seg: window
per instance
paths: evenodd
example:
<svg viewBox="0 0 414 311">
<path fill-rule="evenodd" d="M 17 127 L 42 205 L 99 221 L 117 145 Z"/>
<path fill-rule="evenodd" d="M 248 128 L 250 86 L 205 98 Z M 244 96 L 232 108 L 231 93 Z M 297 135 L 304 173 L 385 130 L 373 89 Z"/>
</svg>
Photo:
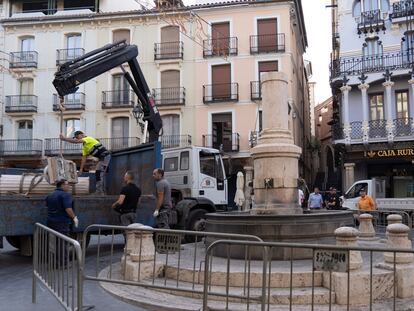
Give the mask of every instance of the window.
<svg viewBox="0 0 414 311">
<path fill-rule="evenodd" d="M 189 168 L 189 151 L 183 151 L 185 152 L 181 152 L 180 161 L 180 170 L 188 170 Z"/>
<path fill-rule="evenodd" d="M 222 180 L 224 179 L 224 178 L 220 156 L 217 154 L 213 154 L 208 152 L 200 151 L 199 155 L 200 161 L 200 172 L 205 175 Z"/>
<path fill-rule="evenodd" d="M 374 38 L 376 39 L 367 39 L 365 43 L 363 45 L 363 53 L 365 57 L 379 56 L 382 55 L 383 49 L 382 42 L 377 39 L 379 38 Z"/>
<path fill-rule="evenodd" d="M 113 33 L 113 42 L 117 42 L 119 41 L 126 40 L 126 43 L 130 44 L 130 30 L 126 29 L 121 29 L 119 30 L 114 30 Z"/>
<path fill-rule="evenodd" d="M 376 10 L 380 10 L 383 12 L 388 12 L 389 10 L 389 1 L 387 0 L 358 0 L 354 2 L 353 9 L 353 15 L 354 17 L 358 17 L 360 16 L 362 12 L 367 12 Z"/>
<path fill-rule="evenodd" d="M 23 79 L 19 81 L 19 95 L 32 95 L 33 93 L 33 80 L 31 79 Z"/>
<path fill-rule="evenodd" d="M 230 31 L 230 23 L 228 22 L 224 22 L 222 23 L 216 23 L 212 24 L 212 41 L 213 55 L 228 55 L 229 53 L 229 47 L 230 41 L 229 43 Z"/>
<path fill-rule="evenodd" d="M 408 93 L 407 89 L 402 91 L 396 91 L 396 117 L 399 119 L 408 119 L 409 115 L 408 104 Z"/>
<path fill-rule="evenodd" d="M 94 0 L 64 0 L 64 8 L 73 10 L 76 9 L 89 9 L 93 11 L 95 11 L 95 5 L 96 1 Z"/>
<path fill-rule="evenodd" d="M 119 149 L 128 147 L 129 125 L 129 118 L 127 117 L 118 117 L 112 119 L 111 128 L 111 140 L 110 144 L 112 149 Z"/>
<path fill-rule="evenodd" d="M 21 38 L 20 43 L 20 50 L 21 52 L 25 52 L 34 51 L 34 38 L 32 37 L 23 37 L 25 38 Z"/>
<path fill-rule="evenodd" d="M 64 121 L 65 131 L 65 136 L 68 137 L 72 138 L 75 131 L 81 130 L 80 129 L 80 119 L 67 119 Z"/>
<path fill-rule="evenodd" d="M 258 51 L 260 53 L 275 52 L 277 49 L 277 19 L 273 18 L 271 19 L 261 19 L 257 21 L 257 25 L 258 39 L 257 37 Z"/>
<path fill-rule="evenodd" d="M 165 172 L 177 171 L 178 169 L 178 157 L 173 157 L 169 158 L 166 158 L 164 161 L 164 168 Z"/>
<path fill-rule="evenodd" d="M 370 120 L 380 120 L 384 119 L 384 111 L 383 98 L 383 94 L 374 94 L 376 95 L 371 95 L 369 96 L 370 114 Z"/>
<path fill-rule="evenodd" d="M 414 50 L 414 31 L 409 31 L 405 32 L 405 35 L 402 41 L 401 46 L 403 57 L 403 61 L 406 63 L 408 63 L 412 61 L 413 60 Z"/>
<path fill-rule="evenodd" d="M 264 72 L 278 71 L 278 61 L 264 61 L 258 63 L 259 77 L 259 82 L 261 79 L 261 73 Z"/>
<path fill-rule="evenodd" d="M 67 56 L 66 60 L 71 60 L 81 56 L 83 53 L 81 50 L 81 35 L 79 34 L 71 34 L 66 37 Z"/>
<path fill-rule="evenodd" d="M 22 11 L 23 13 L 38 12 L 42 12 L 47 15 L 48 13 L 48 1 L 25 1 L 21 4 L 22 6 Z"/>
<path fill-rule="evenodd" d="M 218 65 L 212 66 L 212 94 L 213 100 L 227 99 L 231 98 L 231 64 L 226 64 L 224 65 Z"/>
<path fill-rule="evenodd" d="M 178 136 L 180 133 L 180 122 L 179 117 L 178 115 L 174 115 L 170 114 L 172 115 L 164 115 L 162 116 L 163 126 L 163 131 L 165 136 Z"/>
<path fill-rule="evenodd" d="M 123 104 L 129 104 L 130 98 L 130 94 L 129 85 L 123 74 L 119 74 L 117 75 L 113 75 L 113 93 L 112 100 L 114 103 Z"/>
</svg>

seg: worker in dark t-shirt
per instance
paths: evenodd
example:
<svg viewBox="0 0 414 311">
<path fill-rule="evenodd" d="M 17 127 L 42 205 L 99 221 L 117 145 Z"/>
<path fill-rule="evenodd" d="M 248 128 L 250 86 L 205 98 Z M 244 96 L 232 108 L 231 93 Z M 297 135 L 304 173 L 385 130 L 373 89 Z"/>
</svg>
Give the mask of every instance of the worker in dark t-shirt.
<svg viewBox="0 0 414 311">
<path fill-rule="evenodd" d="M 124 181 L 126 184 L 121 190 L 120 196 L 116 202 L 111 205 L 116 211 L 120 213 L 120 221 L 123 226 L 127 226 L 135 222 L 136 216 L 136 211 L 139 199 L 141 195 L 141 189 L 134 184 L 134 174 L 129 171 L 124 174 Z"/>
</svg>

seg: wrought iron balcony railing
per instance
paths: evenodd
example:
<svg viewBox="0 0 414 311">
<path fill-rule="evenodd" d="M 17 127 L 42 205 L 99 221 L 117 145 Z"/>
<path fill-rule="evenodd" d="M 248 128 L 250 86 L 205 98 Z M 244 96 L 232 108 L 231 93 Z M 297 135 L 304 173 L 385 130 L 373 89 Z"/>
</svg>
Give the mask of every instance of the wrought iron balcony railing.
<svg viewBox="0 0 414 311">
<path fill-rule="evenodd" d="M 205 103 L 224 102 L 237 101 L 239 100 L 239 96 L 238 83 L 222 83 L 220 84 L 203 85 L 203 102 Z"/>
<path fill-rule="evenodd" d="M 192 145 L 192 137 L 189 135 L 164 135 L 159 138 L 159 140 L 161 143 L 161 147 L 164 149 L 179 147 L 187 147 Z"/>
<path fill-rule="evenodd" d="M 19 112 L 37 112 L 37 96 L 33 95 L 14 95 L 12 96 L 6 96 L 5 99 L 5 111 L 6 113 Z"/>
<path fill-rule="evenodd" d="M 85 50 L 82 48 L 74 48 L 70 49 L 59 49 L 57 50 L 56 63 L 57 66 L 61 65 L 67 62 L 77 58 L 84 55 L 85 54 Z"/>
<path fill-rule="evenodd" d="M 176 42 L 171 42 L 155 43 L 154 46 L 154 59 L 156 60 L 171 59 L 183 59 L 183 54 L 184 46 L 182 41 L 178 41 Z"/>
<path fill-rule="evenodd" d="M 238 54 L 238 37 L 224 37 L 226 38 L 208 39 L 203 41 L 203 57 L 223 56 L 234 55 Z"/>
<path fill-rule="evenodd" d="M 332 136 L 333 140 L 340 140 L 344 139 L 344 135 L 343 128 L 340 124 L 333 124 L 331 128 Z"/>
<path fill-rule="evenodd" d="M 359 140 L 363 138 L 363 134 L 362 123 L 361 121 L 355 121 L 350 123 L 351 130 L 350 137 L 351 135 L 351 139 Z"/>
<path fill-rule="evenodd" d="M 21 9 L 21 6 L 17 6 L 18 9 L 17 9 L 13 7 L 11 11 L 10 12 L 10 18 L 14 14 L 36 13 L 42 13 L 45 15 L 53 15 L 57 13 L 57 12 L 66 11 L 85 10 L 85 13 L 85 14 L 89 14 L 91 12 L 86 11 L 87 10 L 94 12 L 98 12 L 98 10 L 96 6 L 91 6 L 71 7 L 67 7 L 56 9 L 58 8 L 51 9 L 45 8 L 34 10 L 25 10 Z"/>
<path fill-rule="evenodd" d="M 394 130 L 394 137 L 399 137 L 414 136 L 413 119 L 414 118 L 399 118 L 393 120 Z"/>
<path fill-rule="evenodd" d="M 261 90 L 260 81 L 251 81 L 250 84 L 250 88 L 251 100 L 260 100 L 262 99 L 261 94 Z"/>
<path fill-rule="evenodd" d="M 385 22 L 382 16 L 382 14 L 380 10 L 372 10 L 370 11 L 362 12 L 361 15 L 360 21 L 358 24 L 358 31 L 361 32 L 367 33 L 368 31 L 370 32 L 374 32 L 372 31 L 378 32 L 381 30 L 385 30 Z"/>
<path fill-rule="evenodd" d="M 21 51 L 19 52 L 11 52 L 10 55 L 10 69 L 19 68 L 37 68 L 38 62 L 38 52 L 34 51 Z"/>
<path fill-rule="evenodd" d="M 402 18 L 414 15 L 414 1 L 412 0 L 404 0 L 397 2 L 393 3 L 393 7 L 392 12 L 390 15 L 390 19 Z"/>
<path fill-rule="evenodd" d="M 185 103 L 185 88 L 183 87 L 169 87 L 167 88 L 162 88 L 154 89 L 153 92 L 155 101 L 157 106 L 170 105 L 184 105 Z"/>
<path fill-rule="evenodd" d="M 132 90 L 115 90 L 111 91 L 103 91 L 102 94 L 102 108 L 105 109 L 120 108 L 124 108 L 133 107 L 134 105 L 135 99 L 135 95 Z"/>
<path fill-rule="evenodd" d="M 85 110 L 85 94 L 80 92 L 76 93 L 70 94 L 64 97 L 64 106 L 65 110 Z M 60 111 L 60 100 L 58 95 L 54 93 L 53 98 L 53 111 Z"/>
<path fill-rule="evenodd" d="M 0 140 L 0 155 L 4 157 L 5 156 L 41 156 L 42 154 L 43 144 L 42 140 L 38 139 L 8 139 L 4 140 Z"/>
<path fill-rule="evenodd" d="M 98 139 L 107 149 L 112 151 L 130 147 L 138 146 L 140 143 L 140 139 L 136 137 L 121 137 L 117 138 L 100 138 Z M 45 155 L 48 156 L 53 155 L 57 155 L 60 153 L 61 143 L 59 138 L 46 138 L 45 141 Z M 66 142 L 62 142 L 62 153 L 66 155 L 81 155 L 82 144 L 74 144 Z"/>
<path fill-rule="evenodd" d="M 270 53 L 285 52 L 285 35 L 283 32 L 278 34 L 255 35 L 250 35 L 250 54 Z"/>
<path fill-rule="evenodd" d="M 224 151 L 225 152 L 238 152 L 240 148 L 239 143 L 240 145 L 240 137 L 239 133 L 233 133 L 231 134 L 225 134 L 220 136 L 208 134 L 209 135 L 203 135 L 203 146 L 209 148 L 213 148 Z"/>
<path fill-rule="evenodd" d="M 386 120 L 382 119 L 377 119 L 379 120 L 372 120 L 368 121 L 369 134 L 369 138 L 387 138 Z"/>
<path fill-rule="evenodd" d="M 340 77 L 344 75 L 350 76 L 351 75 L 358 75 L 365 73 L 381 72 L 386 70 L 409 69 L 413 67 L 414 63 L 414 51 L 397 51 L 389 53 L 366 56 L 344 57 L 333 61 L 331 65 L 331 79 Z"/>
</svg>

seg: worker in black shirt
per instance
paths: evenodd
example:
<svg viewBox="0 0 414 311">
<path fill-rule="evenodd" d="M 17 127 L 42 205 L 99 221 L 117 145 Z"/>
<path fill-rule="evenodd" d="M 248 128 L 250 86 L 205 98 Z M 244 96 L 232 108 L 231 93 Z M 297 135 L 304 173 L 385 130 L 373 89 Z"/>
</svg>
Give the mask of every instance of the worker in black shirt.
<svg viewBox="0 0 414 311">
<path fill-rule="evenodd" d="M 136 210 L 139 199 L 141 195 L 141 190 L 134 183 L 134 174 L 129 171 L 124 174 L 124 181 L 126 184 L 121 190 L 120 196 L 116 202 L 111 205 L 116 211 L 120 213 L 120 221 L 123 226 L 127 226 L 135 222 L 136 216 Z"/>
<path fill-rule="evenodd" d="M 331 186 L 329 194 L 327 196 L 325 201 L 327 209 L 330 210 L 339 210 L 341 209 L 340 202 L 340 198 L 337 192 L 336 188 L 332 187 Z"/>
</svg>

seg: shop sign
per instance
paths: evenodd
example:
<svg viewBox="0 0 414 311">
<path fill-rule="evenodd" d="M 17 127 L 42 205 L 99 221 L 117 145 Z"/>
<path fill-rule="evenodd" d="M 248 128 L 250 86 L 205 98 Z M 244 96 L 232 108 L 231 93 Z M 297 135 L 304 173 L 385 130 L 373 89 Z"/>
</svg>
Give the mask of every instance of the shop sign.
<svg viewBox="0 0 414 311">
<path fill-rule="evenodd" d="M 375 150 L 377 151 L 372 150 L 370 151 L 364 152 L 364 156 L 370 158 L 380 158 L 395 157 L 410 156 L 414 156 L 414 148 L 404 148 L 400 149 L 393 149 Z"/>
</svg>

